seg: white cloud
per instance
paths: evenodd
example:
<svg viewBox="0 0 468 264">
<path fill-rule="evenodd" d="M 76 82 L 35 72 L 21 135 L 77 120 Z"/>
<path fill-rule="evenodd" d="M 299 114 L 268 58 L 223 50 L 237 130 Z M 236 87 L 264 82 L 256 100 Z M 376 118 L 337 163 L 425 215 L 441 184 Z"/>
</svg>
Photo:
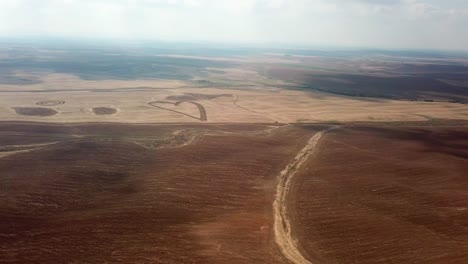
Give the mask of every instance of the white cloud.
<svg viewBox="0 0 468 264">
<path fill-rule="evenodd" d="M 78 37 L 108 37 L 208 41 L 293 43 L 300 44 L 391 47 L 463 49 L 468 46 L 468 35 L 465 28 L 468 23 L 468 3 L 462 0 L 289 0 L 40 0 L 0 0 L 0 36 L 27 35 L 71 36 Z"/>
</svg>

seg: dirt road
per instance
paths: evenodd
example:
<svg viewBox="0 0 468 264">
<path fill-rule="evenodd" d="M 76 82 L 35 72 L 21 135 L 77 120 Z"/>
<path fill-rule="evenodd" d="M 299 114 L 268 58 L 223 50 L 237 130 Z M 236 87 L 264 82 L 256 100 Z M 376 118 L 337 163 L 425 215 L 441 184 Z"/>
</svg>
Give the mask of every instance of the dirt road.
<svg viewBox="0 0 468 264">
<path fill-rule="evenodd" d="M 325 133 L 337 127 L 326 129 L 318 132 L 308 140 L 306 145 L 286 167 L 279 175 L 279 182 L 277 186 L 277 190 L 273 206 L 274 212 L 274 225 L 275 241 L 278 245 L 282 253 L 291 263 L 302 264 L 312 264 L 300 252 L 297 246 L 297 241 L 293 236 L 291 230 L 291 224 L 288 217 L 287 202 L 287 197 L 291 186 L 291 182 L 293 177 L 303 164 L 315 150 L 320 140 Z"/>
</svg>

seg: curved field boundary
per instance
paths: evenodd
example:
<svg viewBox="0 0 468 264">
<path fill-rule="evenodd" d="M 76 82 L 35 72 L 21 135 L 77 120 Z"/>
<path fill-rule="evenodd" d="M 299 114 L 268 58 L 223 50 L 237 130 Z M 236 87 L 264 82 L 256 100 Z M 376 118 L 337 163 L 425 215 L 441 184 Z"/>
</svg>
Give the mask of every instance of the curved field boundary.
<svg viewBox="0 0 468 264">
<path fill-rule="evenodd" d="M 180 101 L 173 103 L 174 102 L 162 101 L 154 101 L 147 103 L 151 106 L 154 107 L 168 111 L 174 112 L 197 120 L 203 121 L 207 121 L 207 114 L 205 109 L 204 106 L 198 103 L 190 101 Z M 192 115 L 187 113 L 167 108 L 160 106 L 165 104 L 168 105 L 172 105 L 177 106 L 183 103 L 190 103 L 194 105 L 198 108 L 200 116 L 198 117 Z"/>
<path fill-rule="evenodd" d="M 311 264 L 302 254 L 298 248 L 297 244 L 297 240 L 293 237 L 291 225 L 288 215 L 287 204 L 287 198 L 291 185 L 292 180 L 294 176 L 299 170 L 304 163 L 316 149 L 317 145 L 324 134 L 329 131 L 337 127 L 332 128 L 326 129 L 318 132 L 308 140 L 306 145 L 286 167 L 279 175 L 279 181 L 277 187 L 277 191 L 273 205 L 274 215 L 274 227 L 275 241 L 279 247 L 282 253 L 291 263 L 300 264 Z"/>
<path fill-rule="evenodd" d="M 196 107 L 197 105 L 198 111 L 199 109 L 200 116 L 199 120 L 203 121 L 207 121 L 207 115 L 206 110 L 203 105 L 200 104 L 195 102 L 188 102 L 194 104 Z"/>
</svg>

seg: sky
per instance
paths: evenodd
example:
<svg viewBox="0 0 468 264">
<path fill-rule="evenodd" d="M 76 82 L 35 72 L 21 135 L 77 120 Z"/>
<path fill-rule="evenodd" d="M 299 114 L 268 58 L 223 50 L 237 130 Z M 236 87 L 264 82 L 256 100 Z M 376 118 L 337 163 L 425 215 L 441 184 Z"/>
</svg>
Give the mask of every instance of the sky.
<svg viewBox="0 0 468 264">
<path fill-rule="evenodd" d="M 414 49 L 468 50 L 468 0 L 0 0 L 0 37 L 23 37 L 28 36 L 149 40 L 254 44 L 277 46 L 286 45 L 309 46 Z"/>
</svg>

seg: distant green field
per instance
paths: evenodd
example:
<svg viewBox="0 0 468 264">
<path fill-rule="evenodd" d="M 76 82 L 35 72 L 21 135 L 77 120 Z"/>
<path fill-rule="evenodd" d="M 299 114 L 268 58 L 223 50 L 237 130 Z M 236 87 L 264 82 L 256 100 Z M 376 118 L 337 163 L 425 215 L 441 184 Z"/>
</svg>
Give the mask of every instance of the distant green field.
<svg viewBox="0 0 468 264">
<path fill-rule="evenodd" d="M 440 79 L 446 79 L 459 80 L 463 78 L 468 79 L 468 73 L 461 73 L 454 77 L 453 74 L 446 74 L 443 72 L 387 76 L 379 76 L 362 73 L 357 74 L 328 72 L 324 73 L 318 72 L 311 68 L 292 67 L 270 68 L 267 73 L 271 78 L 273 78 L 296 83 L 300 89 L 305 89 L 314 90 L 347 96 L 411 100 L 430 101 L 445 101 L 461 103 L 468 103 L 468 88 L 466 87 L 452 85 Z"/>
<path fill-rule="evenodd" d="M 99 52 L 97 51 L 80 52 L 69 50 L 58 52 L 39 52 L 31 56 L 21 56 L 0 60 L 0 71 L 5 72 L 10 72 L 18 70 L 45 71 L 73 74 L 85 79 L 107 79 L 105 78 L 120 79 L 157 78 L 183 80 L 191 79 L 194 75 L 198 75 L 208 71 L 206 67 L 215 67 L 219 68 L 228 67 L 230 63 L 210 60 L 183 58 L 163 57 L 152 54 L 140 54 L 136 55 L 129 52 L 117 53 L 113 53 L 118 51 L 108 50 Z M 21 80 L 11 80 L 9 81 L 20 82 Z"/>
</svg>

